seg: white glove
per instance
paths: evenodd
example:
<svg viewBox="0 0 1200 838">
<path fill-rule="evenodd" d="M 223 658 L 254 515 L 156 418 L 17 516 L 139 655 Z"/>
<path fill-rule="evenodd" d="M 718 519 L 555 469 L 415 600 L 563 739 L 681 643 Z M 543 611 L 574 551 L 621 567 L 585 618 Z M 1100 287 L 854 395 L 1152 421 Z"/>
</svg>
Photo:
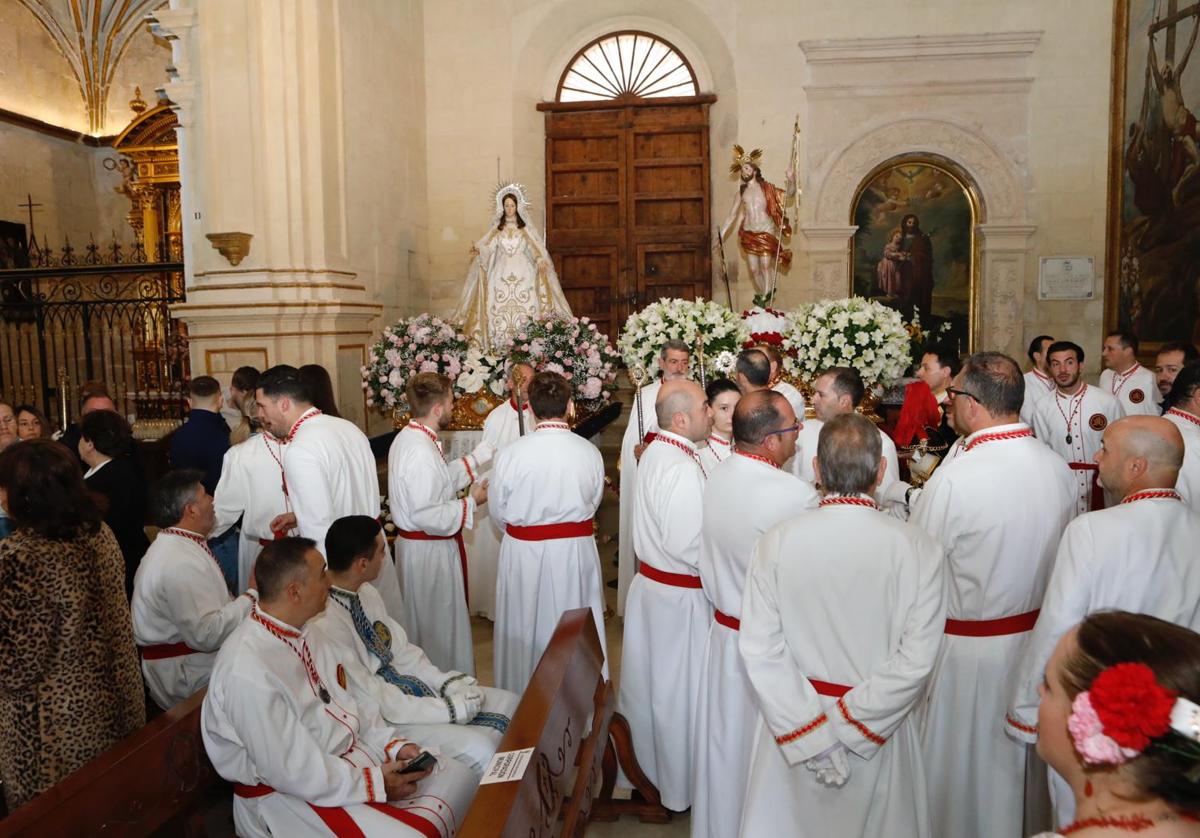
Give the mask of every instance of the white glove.
<svg viewBox="0 0 1200 838">
<path fill-rule="evenodd" d="M 481 709 L 483 701 L 483 693 L 476 687 L 474 690 L 449 693 L 445 696 L 445 701 L 453 705 L 455 724 L 465 725 L 472 721 Z"/>
<path fill-rule="evenodd" d="M 842 744 L 838 743 L 820 754 L 806 761 L 806 767 L 817 775 L 817 780 L 824 785 L 832 787 L 841 787 L 848 781 L 850 770 L 846 749 Z"/>
<path fill-rule="evenodd" d="M 442 689 L 443 694 L 452 695 L 462 692 L 469 689 L 478 689 L 479 685 L 477 679 L 472 676 L 457 674 L 445 683 Z"/>
</svg>

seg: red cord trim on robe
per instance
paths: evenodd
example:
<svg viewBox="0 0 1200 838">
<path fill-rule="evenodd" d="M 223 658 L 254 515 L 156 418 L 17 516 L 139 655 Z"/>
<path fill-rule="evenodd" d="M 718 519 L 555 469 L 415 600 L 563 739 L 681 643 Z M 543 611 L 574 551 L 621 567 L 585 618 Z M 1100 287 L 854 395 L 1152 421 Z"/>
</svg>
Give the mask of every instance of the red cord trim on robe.
<svg viewBox="0 0 1200 838">
<path fill-rule="evenodd" d="M 471 468 L 470 463 L 467 456 L 461 458 L 463 463 L 468 477 L 470 482 L 474 482 L 476 478 L 474 473 Z"/>
<path fill-rule="evenodd" d="M 881 746 L 886 744 L 886 740 L 873 732 L 865 725 L 852 717 L 844 701 L 844 698 L 838 698 L 837 702 L 837 706 L 841 714 L 847 723 L 851 724 L 864 738 L 873 743 Z"/>
<path fill-rule="evenodd" d="M 369 768 L 364 768 L 363 771 L 366 784 L 368 801 L 375 801 L 375 789 L 371 769 Z"/>
<path fill-rule="evenodd" d="M 783 735 L 774 737 L 777 744 L 782 746 L 805 736 L 812 732 L 828 721 L 827 715 L 823 713 L 802 727 Z"/>
<path fill-rule="evenodd" d="M 1011 714 L 1006 714 L 1005 719 L 1006 723 L 1017 730 L 1027 734 L 1034 735 L 1038 735 L 1038 727 L 1026 725 L 1013 718 Z"/>
</svg>

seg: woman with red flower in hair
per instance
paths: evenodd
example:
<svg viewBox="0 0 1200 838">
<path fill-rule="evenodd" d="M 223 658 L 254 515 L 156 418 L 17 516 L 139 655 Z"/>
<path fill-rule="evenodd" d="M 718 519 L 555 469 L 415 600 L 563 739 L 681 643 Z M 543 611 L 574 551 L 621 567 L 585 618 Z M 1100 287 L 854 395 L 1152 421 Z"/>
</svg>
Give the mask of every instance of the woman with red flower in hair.
<svg viewBox="0 0 1200 838">
<path fill-rule="evenodd" d="M 1067 780 L 1075 794 L 1076 820 L 1040 837 L 1102 838 L 1128 832 L 1151 838 L 1200 837 L 1200 692 L 1200 636 L 1190 630 L 1147 615 L 1111 611 L 1093 613 L 1063 637 L 1049 660 L 1040 692 L 1038 754 Z"/>
</svg>

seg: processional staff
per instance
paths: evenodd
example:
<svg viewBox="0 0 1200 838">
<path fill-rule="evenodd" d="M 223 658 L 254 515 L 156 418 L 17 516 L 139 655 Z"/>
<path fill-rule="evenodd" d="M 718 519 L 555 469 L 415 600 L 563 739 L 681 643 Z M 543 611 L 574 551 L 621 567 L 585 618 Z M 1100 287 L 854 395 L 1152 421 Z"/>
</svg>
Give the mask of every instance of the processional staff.
<svg viewBox="0 0 1200 838">
<path fill-rule="evenodd" d="M 639 365 L 635 365 L 630 370 L 630 376 L 635 385 L 635 402 L 638 426 L 638 439 L 640 445 L 644 440 L 645 435 L 644 426 L 643 409 L 641 397 L 642 388 L 648 379 L 644 368 Z"/>
<path fill-rule="evenodd" d="M 771 286 L 766 296 L 768 304 L 773 304 L 777 286 L 780 256 L 784 229 L 787 225 L 787 196 L 785 191 L 784 199 L 785 203 L 781 210 L 782 215 L 779 227 Z M 800 131 L 798 114 L 794 121 L 793 132 L 789 162 L 789 167 L 793 174 L 793 178 L 798 178 L 798 139 Z M 793 230 L 798 223 L 798 209 L 802 190 L 797 183 L 794 202 L 795 218 L 792 226 Z"/>
<path fill-rule="evenodd" d="M 522 372 L 518 366 L 513 369 L 514 399 L 516 405 L 519 435 L 523 437 L 526 433 L 524 413 L 524 408 L 525 400 L 523 394 L 523 386 L 526 382 Z"/>
</svg>

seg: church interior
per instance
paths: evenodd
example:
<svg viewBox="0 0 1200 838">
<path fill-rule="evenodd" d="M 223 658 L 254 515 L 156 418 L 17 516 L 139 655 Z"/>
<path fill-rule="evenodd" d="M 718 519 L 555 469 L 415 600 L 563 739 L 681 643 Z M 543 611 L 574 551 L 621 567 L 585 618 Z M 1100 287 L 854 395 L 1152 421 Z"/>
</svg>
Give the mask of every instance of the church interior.
<svg viewBox="0 0 1200 838">
<path fill-rule="evenodd" d="M 949 820 L 901 820 L 827 821 L 820 831 L 719 828 L 699 789 L 678 808 L 621 689 L 637 571 L 633 487 L 644 446 L 667 426 L 646 385 L 670 389 L 669 346 L 684 351 L 686 374 L 703 386 L 728 377 L 743 391 L 743 348 L 770 343 L 771 386 L 793 405 L 793 462 L 815 456 L 827 370 L 854 366 L 859 406 L 899 454 L 905 526 L 956 449 L 957 425 L 944 443 L 909 412 L 913 383 L 930 383 L 932 425 L 953 426 L 946 408 L 976 397 L 960 379 L 926 380 L 923 357 L 958 371 L 973 353 L 1001 353 L 1054 388 L 1051 354 L 1076 349 L 1075 379 L 1119 402 L 1128 362 L 1148 377 L 1117 416 L 1091 415 L 1094 437 L 1142 404 L 1200 423 L 1169 390 L 1200 344 L 1200 136 L 1191 107 L 1200 97 L 1200 60 L 1190 62 L 1200 26 L 1200 1 L 1172 0 L 497 0 L 0 0 L 0 407 L 76 444 L 88 400 L 101 392 L 127 424 L 148 485 L 177 466 L 172 443 L 215 378 L 221 412 L 237 432 L 239 371 L 322 366 L 333 411 L 370 439 L 380 497 L 355 513 L 381 519 L 389 540 L 461 549 L 463 579 L 437 605 L 467 596 L 475 682 L 502 687 L 496 557 L 508 542 L 491 499 L 472 500 L 489 414 L 509 403 L 521 437 L 541 421 L 510 396 L 549 368 L 573 384 L 569 423 L 600 452 L 604 479 L 592 509 L 603 619 L 559 623 L 499 749 L 531 760 L 507 782 L 486 778 L 469 810 L 458 811 L 458 835 L 884 835 L 950 838 Z M 10 796 L 0 835 L 87 833 L 116 823 L 119 834 L 285 834 L 249 829 L 200 739 L 201 696 L 160 712 L 149 689 L 146 724 L 31 801 Z M 471 478 L 454 489 L 464 523 L 450 535 L 406 534 L 393 457 L 423 412 L 412 393 L 430 371 L 451 381 L 453 411 L 432 437 L 451 472 L 460 460 Z M 1012 838 L 1068 827 L 1044 763 L 1030 755 L 1013 829 L 982 822 L 967 834 Z M 1087 453 L 1064 458 L 1080 482 L 1081 520 L 1121 501 Z M 0 676 L 0 719 L 23 728 L 33 711 Z M 1183 423 L 1183 465 L 1200 493 L 1200 441 Z M 1171 805 L 1169 827 L 1193 828 L 1200 805 Z M 366 819 L 329 827 L 337 835 L 391 834 Z M 227 593 L 240 600 L 235 522 Z M 867 351 L 828 347 L 840 328 Z M 785 751 L 794 774 L 826 770 Z M 843 737 L 855 772 L 872 759 Z M 392 546 L 406 601 L 413 601 L 398 546 Z M 1066 411 L 1066 446 L 1086 444 Z M 1179 533 L 1200 533 L 1195 500 Z M 1044 435 L 1032 407 L 1021 433 Z M 165 530 L 150 512 L 140 539 Z M 753 741 L 730 768 L 745 775 Z M 0 537 L 0 580 L 13 580 Z M 887 338 L 852 331 L 860 318 Z M 303 417 L 275 435 L 291 441 Z M 1040 598 L 1018 608 L 1036 620 Z M 1080 820 L 1083 835 L 1110 833 Z"/>
</svg>

